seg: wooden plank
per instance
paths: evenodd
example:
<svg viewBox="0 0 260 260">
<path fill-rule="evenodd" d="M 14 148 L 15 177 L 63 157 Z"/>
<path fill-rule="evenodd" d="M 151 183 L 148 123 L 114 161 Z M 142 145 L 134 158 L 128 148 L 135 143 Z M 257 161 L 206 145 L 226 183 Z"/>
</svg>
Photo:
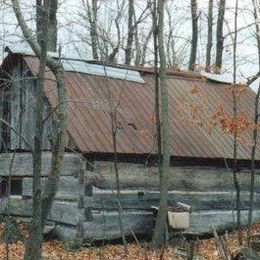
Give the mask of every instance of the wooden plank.
<svg viewBox="0 0 260 260">
<path fill-rule="evenodd" d="M 23 75 L 24 76 L 19 78 L 21 86 L 20 91 L 20 97 L 21 101 L 22 109 L 20 132 L 28 142 L 32 145 L 33 143 L 33 138 L 35 131 L 35 115 L 34 111 L 35 105 L 35 80 L 32 80 L 32 77 L 28 78 L 28 73 L 27 74 L 24 70 Z M 28 150 L 28 147 L 22 142 L 20 142 L 20 146 L 19 148 L 23 149 Z M 44 146 L 43 144 L 43 148 L 45 148 Z"/>
<path fill-rule="evenodd" d="M 233 211 L 203 211 L 201 212 L 197 212 L 191 213 L 190 218 L 190 228 L 185 231 L 185 233 L 193 233 L 198 234 L 200 235 L 209 233 L 212 234 L 212 226 L 214 225 L 218 231 L 220 228 L 222 231 L 229 230 L 235 227 L 233 220 L 233 218 L 236 222 L 236 211 L 232 212 Z M 248 210 L 243 210 L 245 211 L 241 211 L 241 223 L 245 225 L 246 223 L 247 225 L 248 214 Z M 260 221 L 260 210 L 257 210 L 253 212 L 253 223 L 256 223 Z"/>
<path fill-rule="evenodd" d="M 12 171 L 12 176 L 32 176 L 32 155 L 29 153 L 16 153 L 14 161 Z M 85 164 L 83 160 L 76 155 L 72 153 L 65 153 L 63 165 L 61 172 L 61 176 L 78 176 L 81 171 L 84 170 Z M 12 157 L 12 153 L 0 153 L 0 176 L 9 176 L 9 170 Z M 42 176 L 47 176 L 49 173 L 51 165 L 51 152 L 43 152 L 42 172 Z"/>
<path fill-rule="evenodd" d="M 22 116 L 21 103 L 20 95 L 21 89 L 21 81 L 19 80 L 21 76 L 21 62 L 18 61 L 17 65 L 13 70 L 13 75 L 12 75 L 15 80 L 13 82 L 10 91 L 11 96 L 10 113 L 11 114 L 10 119 L 11 125 L 19 132 L 21 132 L 21 114 Z M 10 131 L 10 145 L 11 149 L 17 149 L 21 148 L 20 138 L 14 131 Z"/>
<path fill-rule="evenodd" d="M 168 204 L 173 205 L 177 202 L 185 203 L 191 206 L 192 211 L 207 210 L 232 210 L 236 205 L 235 197 L 235 193 L 227 192 L 197 192 L 170 191 L 168 194 Z M 159 192 L 145 191 L 141 190 L 137 191 L 131 190 L 122 190 L 120 195 L 119 200 L 121 204 L 124 209 L 133 209 L 150 210 L 152 206 L 159 206 Z M 116 210 L 118 206 L 115 195 L 111 191 L 94 188 L 94 192 L 92 197 L 84 197 L 84 207 L 92 207 L 93 209 Z M 241 209 L 247 209 L 249 204 L 249 193 L 243 192 L 241 194 Z M 260 194 L 255 194 L 254 207 L 256 209 L 260 209 Z"/>
<path fill-rule="evenodd" d="M 231 172 L 228 172 L 225 168 L 203 167 L 194 166 L 192 167 L 171 167 L 169 175 L 169 190 L 198 191 L 227 191 L 234 190 L 234 186 Z M 141 189 L 154 190 L 158 190 L 159 180 L 158 171 L 156 167 L 149 167 L 141 164 L 125 163 L 118 163 L 119 168 L 120 184 L 121 189 L 131 189 L 136 190 Z M 95 162 L 95 172 L 86 172 L 86 178 L 97 187 L 104 189 L 109 189 L 108 182 L 113 189 L 116 189 L 116 180 L 112 162 L 97 161 L 99 162 Z M 250 180 L 250 172 L 246 170 L 238 173 L 238 178 L 241 185 L 241 191 L 248 191 Z M 256 178 L 256 190 L 260 192 L 260 175 L 258 171 Z"/>
<path fill-rule="evenodd" d="M 84 190 L 83 184 L 79 184 L 79 181 L 77 177 L 69 176 L 61 176 L 60 179 L 57 192 L 55 199 L 59 200 L 63 200 L 78 201 L 81 194 L 83 194 Z M 23 180 L 22 193 L 23 196 L 32 196 L 32 178 L 24 178 Z M 42 183 L 42 190 L 45 186 L 47 178 L 42 178 L 41 185 Z"/>
<path fill-rule="evenodd" d="M 58 201 L 54 201 L 52 207 L 50 214 L 48 218 L 49 221 L 54 221 L 58 223 L 61 223 L 73 225 L 77 225 L 78 221 L 82 219 L 82 210 L 78 210 L 77 203 L 64 202 Z M 30 199 L 15 198 L 11 198 L 10 210 L 10 214 L 14 216 L 25 217 L 31 217 L 32 215 L 32 200 Z M 0 214 L 6 214 L 7 199 L 2 199 L 0 205 Z"/>
<path fill-rule="evenodd" d="M 118 212 L 100 212 L 102 213 L 97 213 L 93 215 L 93 222 L 83 222 L 81 223 L 84 236 L 85 239 L 94 240 L 111 240 L 116 239 L 121 237 L 119 226 Z M 146 235 L 150 234 L 153 227 L 153 217 L 152 213 L 150 213 L 139 211 L 134 212 L 124 212 L 123 219 L 125 235 L 128 236 L 132 236 L 132 231 L 137 235 Z"/>
</svg>

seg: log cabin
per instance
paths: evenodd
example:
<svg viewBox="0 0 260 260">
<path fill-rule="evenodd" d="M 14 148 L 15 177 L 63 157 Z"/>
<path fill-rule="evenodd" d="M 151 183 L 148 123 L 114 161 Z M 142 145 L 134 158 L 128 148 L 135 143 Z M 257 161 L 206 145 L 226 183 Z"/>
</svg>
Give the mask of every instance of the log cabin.
<svg viewBox="0 0 260 260">
<path fill-rule="evenodd" d="M 112 138 L 111 113 L 116 112 L 116 138 L 120 188 L 121 192 L 119 199 L 123 209 L 124 226 L 126 235 L 131 236 L 134 231 L 138 236 L 151 234 L 154 223 L 154 215 L 153 208 L 158 206 L 159 202 L 155 113 L 155 85 L 153 69 L 107 64 L 79 59 L 60 57 L 64 67 L 67 95 L 66 103 L 68 116 L 66 152 L 58 190 L 48 220 L 48 229 L 62 239 L 72 238 L 78 235 L 90 240 L 115 239 L 120 237 L 118 222 L 118 203 L 115 196 L 116 182 L 114 167 L 114 150 Z M 236 204 L 232 173 L 233 153 L 232 111 L 232 85 L 208 74 L 202 75 L 168 69 L 167 80 L 169 95 L 170 148 L 171 164 L 169 175 L 169 206 L 189 205 L 189 225 L 182 231 L 187 234 L 203 235 L 211 232 L 212 225 L 223 228 L 234 224 Z M 35 89 L 39 60 L 29 50 L 13 50 L 7 47 L 7 54 L 1 65 L 0 98 L 0 116 L 2 120 L 0 126 L 1 145 L 0 164 L 0 203 L 0 214 L 6 214 L 7 202 L 7 180 L 11 175 L 11 198 L 10 211 L 12 215 L 25 219 L 30 218 L 32 211 L 32 160 L 30 152 L 20 135 L 32 144 L 35 125 L 34 121 Z M 239 120 L 238 157 L 239 170 L 238 175 L 241 191 L 242 222 L 246 223 L 248 211 L 250 174 L 250 166 L 255 93 L 248 86 L 238 85 L 238 116 Z M 51 156 L 49 140 L 56 135 L 51 111 L 57 104 L 57 97 L 55 77 L 50 70 L 46 68 L 44 89 L 45 93 L 45 104 L 44 115 L 48 117 L 44 126 L 42 173 L 42 183 L 43 187 L 49 172 Z M 260 218 L 260 180 L 259 176 L 260 148 L 256 149 L 256 162 L 257 168 L 253 219 L 256 223 Z"/>
</svg>

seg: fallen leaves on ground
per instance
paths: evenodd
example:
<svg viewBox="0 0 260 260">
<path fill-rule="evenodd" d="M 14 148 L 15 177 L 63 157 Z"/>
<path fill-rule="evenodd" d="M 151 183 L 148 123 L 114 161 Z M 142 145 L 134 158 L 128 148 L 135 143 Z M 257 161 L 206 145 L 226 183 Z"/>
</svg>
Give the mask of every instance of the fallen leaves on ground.
<svg viewBox="0 0 260 260">
<path fill-rule="evenodd" d="M 166 248 L 163 252 L 152 250 L 148 244 L 141 244 L 141 246 L 133 243 L 128 245 L 128 254 L 125 255 L 123 245 L 108 245 L 97 247 L 88 247 L 79 249 L 75 251 L 66 251 L 63 246 L 62 242 L 54 240 L 52 241 L 45 241 L 43 244 L 43 259 L 46 260 L 98 260 L 120 260 L 124 259 L 129 260 L 157 260 L 184 259 L 176 253 L 177 249 L 173 246 Z M 214 238 L 209 238 L 211 239 L 198 240 L 195 250 L 195 254 L 201 257 L 200 259 L 215 260 L 219 260 L 218 252 L 216 247 Z M 8 245 L 9 255 L 9 260 L 18 260 L 23 259 L 25 248 L 22 242 Z M 230 255 L 238 252 L 241 247 L 239 246 L 237 238 L 237 232 L 233 232 L 224 235 L 226 243 L 227 249 Z M 6 259 L 6 255 L 7 245 L 3 243 L 0 243 L 0 259 Z M 252 228 L 252 234 L 260 233 L 260 223 L 254 225 Z M 28 233 L 24 225 L 20 224 L 21 230 L 25 237 L 28 237 Z M 246 245 L 245 237 L 247 232 L 243 229 L 243 245 Z M 0 234 L 2 231 L 4 225 L 0 223 Z"/>
</svg>

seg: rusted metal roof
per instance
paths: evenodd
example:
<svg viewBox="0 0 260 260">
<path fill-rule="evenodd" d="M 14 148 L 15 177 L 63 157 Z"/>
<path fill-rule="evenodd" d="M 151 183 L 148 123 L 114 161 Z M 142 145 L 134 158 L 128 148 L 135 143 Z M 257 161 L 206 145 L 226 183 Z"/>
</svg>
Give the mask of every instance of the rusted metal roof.
<svg viewBox="0 0 260 260">
<path fill-rule="evenodd" d="M 152 74 L 143 70 L 143 77 L 145 84 L 123 80 L 115 79 L 75 72 L 65 72 L 65 76 L 68 99 L 68 132 L 80 150 L 86 153 L 113 153 L 110 111 L 117 105 L 117 148 L 119 153 L 128 154 L 156 154 L 156 134 L 154 104 L 154 78 Z M 206 158 L 233 158 L 233 134 L 223 132 L 223 125 L 224 115 L 228 114 L 232 115 L 232 90 L 230 85 L 213 82 L 204 78 L 183 73 L 171 73 L 167 80 L 169 93 L 170 147 L 171 156 Z M 239 116 L 247 123 L 253 120 L 255 94 L 251 89 L 246 87 L 241 90 L 239 101 Z M 250 159 L 252 129 L 246 128 L 239 137 L 238 154 L 238 159 Z M 49 70 L 46 74 L 45 92 L 53 107 L 57 104 L 57 97 L 55 83 L 53 74 Z M 35 57 L 24 56 L 25 61 L 32 72 L 37 72 L 38 66 L 38 61 Z M 257 149 L 257 159 L 260 159 L 260 150 Z"/>
</svg>

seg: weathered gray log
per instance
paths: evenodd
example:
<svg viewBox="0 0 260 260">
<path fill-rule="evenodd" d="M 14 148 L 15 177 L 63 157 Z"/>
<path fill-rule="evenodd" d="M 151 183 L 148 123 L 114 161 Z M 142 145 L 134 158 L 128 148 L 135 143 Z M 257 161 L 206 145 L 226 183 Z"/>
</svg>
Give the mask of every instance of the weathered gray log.
<svg viewBox="0 0 260 260">
<path fill-rule="evenodd" d="M 14 160 L 12 170 L 12 176 L 32 176 L 33 167 L 32 164 L 32 157 L 30 153 L 17 153 Z M 63 167 L 61 172 L 61 176 L 78 176 L 81 171 L 84 170 L 85 165 L 83 161 L 76 155 L 72 153 L 66 153 L 64 159 Z M 0 176 L 9 176 L 9 169 L 13 154 L 11 153 L 0 153 Z M 51 163 L 51 152 L 43 152 L 42 172 L 42 176 L 46 176 L 49 174 Z"/>
<path fill-rule="evenodd" d="M 168 205 L 173 205 L 177 202 L 185 203 L 191 206 L 192 211 L 207 210 L 231 210 L 236 207 L 236 203 L 235 194 L 231 192 L 196 192 L 170 191 L 168 194 Z M 159 192 L 151 191 L 145 191 L 141 190 L 137 191 L 131 190 L 122 190 L 120 195 L 119 200 L 123 209 L 129 209 L 150 210 L 152 206 L 159 206 Z M 118 206 L 115 195 L 111 191 L 94 188 L 92 197 L 84 197 L 84 207 L 92 207 L 93 209 L 116 210 Z M 241 209 L 248 209 L 249 201 L 249 193 L 243 192 L 241 194 Z M 255 194 L 254 209 L 260 209 L 260 194 Z"/>
<path fill-rule="evenodd" d="M 75 226 L 74 227 L 72 226 L 64 225 L 58 224 L 60 225 L 56 225 L 54 229 L 51 231 L 50 235 L 52 235 L 56 237 L 57 239 L 62 241 L 71 240 L 75 239 L 77 232 L 77 230 Z"/>
<path fill-rule="evenodd" d="M 191 213 L 190 218 L 190 228 L 182 232 L 185 234 L 195 234 L 197 235 L 212 234 L 212 226 L 214 225 L 217 230 L 221 230 L 232 229 L 234 225 L 233 224 L 233 216 L 232 211 L 203 211 L 201 212 Z M 80 224 L 83 226 L 79 227 L 83 230 L 84 236 L 86 239 L 97 240 L 110 240 L 120 238 L 120 232 L 118 222 L 118 214 L 115 210 L 114 212 L 101 212 L 98 214 L 93 214 L 93 222 L 84 222 Z M 125 232 L 128 237 L 132 235 L 130 228 L 130 226 L 136 235 L 151 235 L 154 225 L 153 215 L 151 213 L 138 211 L 134 212 L 124 212 L 124 220 Z M 242 211 L 242 224 L 247 224 L 247 219 L 248 211 Z M 256 224 L 260 219 L 260 211 L 255 211 L 253 219 Z"/>
<path fill-rule="evenodd" d="M 60 224 L 55 223 L 57 222 L 51 221 L 47 221 L 47 222 L 43 231 L 43 235 L 48 235 L 46 234 L 53 236 L 59 240 L 63 240 L 62 241 L 66 240 L 70 240 L 75 238 L 77 233 L 77 227 L 72 225 Z M 31 217 L 18 217 L 15 219 L 18 219 L 27 224 L 31 223 Z"/>
<path fill-rule="evenodd" d="M 54 221 L 58 223 L 62 223 L 67 224 L 74 225 L 76 226 L 79 220 L 81 220 L 84 213 L 77 207 L 77 203 L 64 202 L 58 201 L 54 201 L 50 214 L 48 218 L 49 221 Z M 32 216 L 32 199 L 11 198 L 10 211 L 11 216 L 28 217 Z M 0 202 L 0 214 L 6 214 L 7 199 L 1 199 Z"/>
<path fill-rule="evenodd" d="M 56 196 L 55 197 L 56 200 L 63 200 L 78 201 L 81 194 L 82 195 L 83 195 L 84 189 L 83 184 L 79 184 L 79 180 L 77 177 L 69 176 L 62 176 L 60 179 Z M 32 178 L 23 178 L 22 193 L 23 196 L 27 196 L 31 197 L 32 195 Z M 42 190 L 44 187 L 46 182 L 46 178 L 42 178 Z"/>
<path fill-rule="evenodd" d="M 93 222 L 82 222 L 80 227 L 83 231 L 85 239 L 94 240 L 111 240 L 116 239 L 121 237 L 119 226 L 118 212 L 112 211 L 114 212 L 102 212 L 98 214 L 93 214 Z M 153 227 L 153 217 L 152 213 L 145 212 L 139 211 L 134 212 L 124 212 L 123 216 L 124 230 L 126 236 L 132 236 L 132 231 L 137 235 L 150 235 Z"/>
<path fill-rule="evenodd" d="M 203 211 L 201 212 L 197 212 L 191 213 L 190 218 L 190 228 L 185 231 L 185 233 L 189 233 L 201 235 L 204 234 L 212 234 L 212 226 L 215 226 L 216 230 L 223 230 L 221 231 L 229 230 L 236 226 L 236 211 L 232 212 L 233 211 Z M 242 211 L 241 212 L 241 223 L 245 225 L 246 223 L 247 225 L 248 211 L 246 210 Z M 256 223 L 260 221 L 260 210 L 258 210 L 253 212 L 253 222 Z"/>
<path fill-rule="evenodd" d="M 172 190 L 199 191 L 227 191 L 234 190 L 232 175 L 232 173 L 223 168 L 205 167 L 194 166 L 190 167 L 171 167 L 169 175 L 169 189 Z M 149 167 L 141 164 L 125 163 L 118 163 L 119 170 L 120 184 L 121 189 L 132 189 L 136 190 L 140 189 L 157 190 L 159 183 L 158 171 L 156 167 Z M 86 172 L 85 177 L 97 187 L 104 189 L 109 189 L 107 181 L 114 190 L 116 187 L 116 181 L 112 162 L 107 162 L 99 161 L 95 163 L 95 172 Z M 241 186 L 241 190 L 247 191 L 249 190 L 250 176 L 250 172 L 245 170 L 243 172 L 239 172 L 238 175 L 239 182 Z M 256 190 L 260 192 L 260 181 L 256 181 Z M 260 176 L 258 172 L 255 178 L 260 180 Z"/>
</svg>

